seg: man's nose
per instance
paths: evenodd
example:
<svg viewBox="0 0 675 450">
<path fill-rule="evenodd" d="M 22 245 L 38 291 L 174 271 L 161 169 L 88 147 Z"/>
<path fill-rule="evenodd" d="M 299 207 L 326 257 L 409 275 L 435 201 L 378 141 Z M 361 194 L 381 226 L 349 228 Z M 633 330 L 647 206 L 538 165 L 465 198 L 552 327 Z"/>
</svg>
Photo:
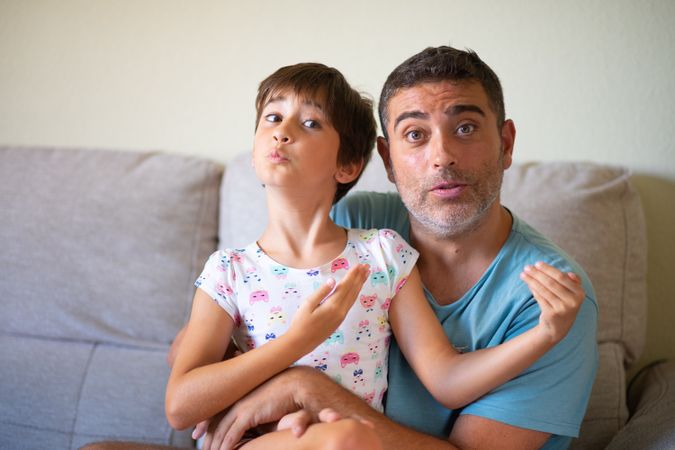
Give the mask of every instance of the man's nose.
<svg viewBox="0 0 675 450">
<path fill-rule="evenodd" d="M 457 163 L 456 150 L 451 138 L 440 133 L 433 138 L 430 146 L 431 152 L 431 161 L 435 168 L 442 168 L 455 165 Z"/>
</svg>

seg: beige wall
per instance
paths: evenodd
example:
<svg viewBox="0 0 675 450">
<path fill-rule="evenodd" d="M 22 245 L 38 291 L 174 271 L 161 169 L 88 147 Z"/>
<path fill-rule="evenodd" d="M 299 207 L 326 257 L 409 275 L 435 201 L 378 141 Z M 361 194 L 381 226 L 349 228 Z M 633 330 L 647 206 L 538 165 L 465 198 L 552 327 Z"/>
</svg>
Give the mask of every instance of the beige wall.
<svg viewBox="0 0 675 450">
<path fill-rule="evenodd" d="M 675 322 L 675 106 L 675 3 L 670 0 L 648 1 L 464 1 L 448 0 L 384 1 L 352 0 L 336 2 L 309 1 L 57 0 L 0 0 L 0 143 L 147 149 L 196 154 L 224 161 L 251 146 L 254 116 L 253 103 L 257 82 L 279 66 L 302 61 L 320 61 L 341 69 L 352 83 L 377 98 L 383 80 L 395 65 L 424 46 L 446 44 L 475 49 L 496 71 L 504 83 L 507 112 L 518 128 L 516 160 L 586 160 L 630 166 L 644 203 L 650 241 L 649 272 L 650 305 L 648 346 L 643 362 L 659 357 L 675 357 L 675 337 L 665 335 Z"/>
</svg>

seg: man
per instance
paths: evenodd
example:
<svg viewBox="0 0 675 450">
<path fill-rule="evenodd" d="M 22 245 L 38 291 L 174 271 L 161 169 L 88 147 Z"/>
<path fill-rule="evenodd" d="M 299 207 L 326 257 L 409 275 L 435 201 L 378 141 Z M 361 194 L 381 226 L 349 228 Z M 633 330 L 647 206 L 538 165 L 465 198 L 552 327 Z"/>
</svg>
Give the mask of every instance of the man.
<svg viewBox="0 0 675 450">
<path fill-rule="evenodd" d="M 497 75 L 474 53 L 443 47 L 426 49 L 401 64 L 389 76 L 380 95 L 379 113 L 384 136 L 378 139 L 377 146 L 390 178 L 400 194 L 364 194 L 349 196 L 333 210 L 336 223 L 349 227 L 370 228 L 394 228 L 420 252 L 418 265 L 430 303 L 450 339 L 464 352 L 495 345 L 519 334 L 536 324 L 540 312 L 529 292 L 518 288 L 522 283 L 518 276 L 523 266 L 541 260 L 564 271 L 580 273 L 587 297 L 568 336 L 523 374 L 461 410 L 452 412 L 436 402 L 421 384 L 394 343 L 391 347 L 386 417 L 316 371 L 302 368 L 291 368 L 239 401 L 207 438 L 207 442 L 235 439 L 248 427 L 276 419 L 296 409 L 303 410 L 284 419 L 288 426 L 301 430 L 311 421 L 357 416 L 373 424 L 386 449 L 435 448 L 566 448 L 577 433 L 585 412 L 597 365 L 596 331 L 597 307 L 590 282 L 581 269 L 558 248 L 500 205 L 499 196 L 504 171 L 511 165 L 515 134 L 514 122 L 505 119 L 502 91 Z"/>
</svg>

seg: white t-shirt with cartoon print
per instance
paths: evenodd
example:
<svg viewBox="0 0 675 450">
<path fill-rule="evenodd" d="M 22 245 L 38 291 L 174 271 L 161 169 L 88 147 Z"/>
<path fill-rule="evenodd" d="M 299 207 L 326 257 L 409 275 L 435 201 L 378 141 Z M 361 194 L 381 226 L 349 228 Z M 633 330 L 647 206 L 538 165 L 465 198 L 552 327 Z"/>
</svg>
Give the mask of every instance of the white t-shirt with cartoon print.
<svg viewBox="0 0 675 450">
<path fill-rule="evenodd" d="M 339 283 L 349 268 L 360 263 L 370 264 L 370 274 L 355 303 L 338 329 L 323 343 L 295 363 L 312 367 L 325 372 L 338 382 L 361 397 L 377 410 L 382 411 L 382 399 L 387 387 L 387 360 L 391 331 L 388 318 L 388 310 L 391 300 L 404 284 L 419 255 L 396 232 L 388 229 L 376 230 L 350 229 L 348 233 L 347 245 L 340 256 L 323 266 L 307 269 L 291 268 L 278 263 L 265 254 L 255 242 L 242 249 L 220 250 L 211 255 L 195 285 L 203 290 L 219 304 L 233 318 L 235 325 L 233 339 L 242 352 L 258 347 L 286 332 L 295 313 L 303 301 L 329 278 L 333 278 Z"/>
</svg>

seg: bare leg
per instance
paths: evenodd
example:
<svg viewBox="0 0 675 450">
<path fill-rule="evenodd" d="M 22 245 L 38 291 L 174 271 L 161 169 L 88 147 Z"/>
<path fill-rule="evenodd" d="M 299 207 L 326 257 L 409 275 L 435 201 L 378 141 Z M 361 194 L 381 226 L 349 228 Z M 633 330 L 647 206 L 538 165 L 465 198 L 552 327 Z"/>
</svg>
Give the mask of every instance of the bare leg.
<svg viewBox="0 0 675 450">
<path fill-rule="evenodd" d="M 177 447 L 173 447 L 156 444 L 133 442 L 111 441 L 104 441 L 87 444 L 79 449 L 81 450 L 175 450 L 180 449 Z"/>
<path fill-rule="evenodd" d="M 345 419 L 330 423 L 320 423 L 311 425 L 300 438 L 294 437 L 289 430 L 271 432 L 257 438 L 242 446 L 240 450 L 268 450 L 273 449 L 306 450 L 338 450 L 342 449 L 357 450 L 382 450 L 382 443 L 373 429 L 354 419 Z"/>
</svg>

